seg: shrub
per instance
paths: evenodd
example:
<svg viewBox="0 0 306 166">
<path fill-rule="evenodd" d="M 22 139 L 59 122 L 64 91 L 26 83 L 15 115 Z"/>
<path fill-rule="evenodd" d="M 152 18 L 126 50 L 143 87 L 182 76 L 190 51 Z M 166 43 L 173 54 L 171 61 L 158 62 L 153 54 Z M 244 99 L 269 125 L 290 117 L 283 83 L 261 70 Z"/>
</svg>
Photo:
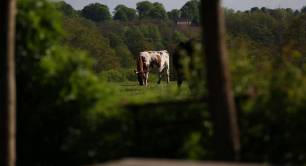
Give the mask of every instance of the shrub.
<svg viewBox="0 0 306 166">
<path fill-rule="evenodd" d="M 16 55 L 17 66 L 16 70 L 17 76 L 17 101 L 18 119 L 17 126 L 18 130 L 17 145 L 18 165 L 30 165 L 34 166 L 45 165 L 76 165 L 82 163 L 85 159 L 75 160 L 74 156 L 71 150 L 76 147 L 71 145 L 76 139 L 75 135 L 81 135 L 92 125 L 89 115 L 98 103 L 102 103 L 100 109 L 104 109 L 103 105 L 107 105 L 109 97 L 113 94 L 112 90 L 106 86 L 105 87 L 92 70 L 93 61 L 86 54 L 81 51 L 57 46 L 62 35 L 62 30 L 60 16 L 56 11 L 53 5 L 44 0 L 40 1 L 32 0 L 24 0 L 18 2 L 17 28 Z M 81 149 L 86 151 L 88 147 Z"/>
</svg>

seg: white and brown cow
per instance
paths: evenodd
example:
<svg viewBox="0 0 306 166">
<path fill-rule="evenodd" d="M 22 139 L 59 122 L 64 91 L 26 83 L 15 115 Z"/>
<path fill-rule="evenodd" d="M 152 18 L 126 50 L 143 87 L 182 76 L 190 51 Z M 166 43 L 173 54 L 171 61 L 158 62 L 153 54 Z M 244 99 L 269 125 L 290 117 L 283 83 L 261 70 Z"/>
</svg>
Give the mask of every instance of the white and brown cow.
<svg viewBox="0 0 306 166">
<path fill-rule="evenodd" d="M 168 51 L 164 50 L 162 51 L 148 51 L 140 52 L 139 56 L 137 58 L 137 71 L 134 72 L 137 74 L 138 80 L 140 85 L 145 85 L 145 87 L 148 83 L 149 72 L 151 68 L 156 67 L 158 68 L 159 73 L 159 77 L 158 84 L 161 82 L 162 76 L 165 71 L 166 73 L 167 78 L 167 82 L 168 84 L 170 80 L 169 75 L 169 55 Z"/>
</svg>

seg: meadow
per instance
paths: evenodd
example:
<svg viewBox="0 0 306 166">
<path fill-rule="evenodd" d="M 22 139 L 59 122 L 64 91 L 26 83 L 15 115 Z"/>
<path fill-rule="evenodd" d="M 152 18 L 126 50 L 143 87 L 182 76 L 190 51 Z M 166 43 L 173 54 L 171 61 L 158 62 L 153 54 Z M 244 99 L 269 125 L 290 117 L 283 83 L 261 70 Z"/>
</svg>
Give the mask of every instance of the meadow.
<svg viewBox="0 0 306 166">
<path fill-rule="evenodd" d="M 192 96 L 191 95 L 189 88 L 187 84 L 183 84 L 183 86 L 179 88 L 178 89 L 176 81 L 171 81 L 168 85 L 165 81 L 160 84 L 155 83 L 157 82 L 149 81 L 149 82 L 148 86 L 142 86 L 138 85 L 138 82 L 126 81 L 123 82 L 108 82 L 109 87 L 115 89 L 117 93 L 113 94 L 118 96 L 118 101 L 119 101 L 123 103 L 134 103 L 132 104 L 141 103 L 157 103 L 163 101 L 171 101 L 187 99 Z"/>
</svg>

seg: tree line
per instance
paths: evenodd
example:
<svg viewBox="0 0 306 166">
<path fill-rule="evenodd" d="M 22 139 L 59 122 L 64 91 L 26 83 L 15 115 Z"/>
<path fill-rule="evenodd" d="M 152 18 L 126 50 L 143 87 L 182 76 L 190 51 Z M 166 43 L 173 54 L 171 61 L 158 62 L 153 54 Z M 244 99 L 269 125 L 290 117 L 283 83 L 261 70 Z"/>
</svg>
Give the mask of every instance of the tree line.
<svg viewBox="0 0 306 166">
<path fill-rule="evenodd" d="M 113 16 L 106 5 L 96 3 L 87 5 L 80 11 L 75 10 L 68 4 L 64 2 L 58 2 L 56 5 L 58 10 L 64 15 L 63 19 L 64 29 L 67 33 L 63 41 L 68 46 L 85 50 L 95 59 L 95 70 L 98 72 L 112 69 L 127 68 L 132 68 L 134 65 L 134 58 L 140 51 L 149 50 L 167 49 L 172 53 L 176 46 L 181 42 L 192 38 L 201 39 L 200 27 L 195 26 L 183 27 L 179 27 L 174 22 L 182 18 L 188 18 L 198 24 L 199 18 L 199 0 L 190 0 L 180 9 L 175 9 L 166 13 L 163 5 L 159 3 L 152 3 L 148 1 L 139 2 L 136 9 L 129 8 L 124 5 L 118 5 L 114 10 Z M 300 10 L 284 9 L 279 9 L 259 8 L 255 7 L 246 11 L 237 11 L 230 9 L 224 9 L 225 13 L 227 34 L 229 40 L 229 47 L 231 39 L 239 37 L 244 38 L 244 40 L 251 41 L 257 45 L 263 45 L 269 53 L 268 57 L 279 54 L 291 52 L 295 57 L 306 53 L 305 49 L 303 46 L 306 40 L 304 24 L 306 8 L 305 7 Z"/>
<path fill-rule="evenodd" d="M 106 5 L 95 3 L 85 6 L 82 10 L 78 11 L 72 8 L 72 6 L 64 2 L 56 2 L 56 7 L 62 14 L 63 25 L 65 33 L 62 43 L 72 48 L 84 50 L 95 59 L 94 69 L 97 73 L 113 70 L 119 70 L 123 68 L 127 68 L 132 69 L 135 65 L 135 58 L 140 51 L 149 50 L 161 50 L 166 49 L 173 52 L 177 44 L 190 38 L 199 37 L 200 26 L 193 26 L 193 31 L 189 27 L 181 28 L 176 26 L 176 21 L 182 18 L 189 18 L 197 23 L 199 17 L 198 0 L 191 0 L 184 5 L 181 10 L 166 11 L 161 3 L 152 3 L 148 1 L 139 2 L 136 9 L 129 8 L 124 5 L 117 5 L 112 16 L 109 9 Z M 115 71 L 111 72 L 121 74 Z"/>
<path fill-rule="evenodd" d="M 103 22 L 112 20 L 127 21 L 132 21 L 138 19 L 142 20 L 147 19 L 169 20 L 176 21 L 183 19 L 189 20 L 195 23 L 195 24 L 199 24 L 199 14 L 200 0 L 190 0 L 180 9 L 174 9 L 167 12 L 162 3 L 156 2 L 153 3 L 149 1 L 142 1 L 137 3 L 136 9 L 128 7 L 122 4 L 116 6 L 114 10 L 112 15 L 108 6 L 99 3 L 95 3 L 89 4 L 79 11 L 74 10 L 71 5 L 64 2 L 59 2 L 60 9 L 62 10 L 65 15 L 80 15 L 90 20 L 97 22 Z"/>
</svg>

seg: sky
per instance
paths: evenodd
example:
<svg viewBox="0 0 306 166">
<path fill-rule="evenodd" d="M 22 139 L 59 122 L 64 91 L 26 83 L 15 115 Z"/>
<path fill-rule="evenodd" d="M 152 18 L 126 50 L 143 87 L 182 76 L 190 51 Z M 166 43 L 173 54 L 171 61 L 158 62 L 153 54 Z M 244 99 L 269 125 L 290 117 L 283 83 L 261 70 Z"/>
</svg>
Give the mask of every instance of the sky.
<svg viewBox="0 0 306 166">
<path fill-rule="evenodd" d="M 278 8 L 278 7 L 285 8 L 300 9 L 304 6 L 306 5 L 306 0 L 223 0 L 223 6 L 237 10 L 247 10 L 253 7 L 259 7 Z M 106 4 L 112 10 L 119 4 L 124 4 L 128 6 L 128 7 L 132 7 L 134 8 L 136 7 L 136 3 L 144 0 L 65 0 L 66 2 L 70 4 L 76 9 L 81 9 L 86 5 L 90 3 L 99 2 L 99 3 Z M 151 0 L 149 1 L 156 2 L 161 2 L 165 7 L 167 11 L 174 9 L 178 9 L 182 7 L 188 0 Z"/>
</svg>

